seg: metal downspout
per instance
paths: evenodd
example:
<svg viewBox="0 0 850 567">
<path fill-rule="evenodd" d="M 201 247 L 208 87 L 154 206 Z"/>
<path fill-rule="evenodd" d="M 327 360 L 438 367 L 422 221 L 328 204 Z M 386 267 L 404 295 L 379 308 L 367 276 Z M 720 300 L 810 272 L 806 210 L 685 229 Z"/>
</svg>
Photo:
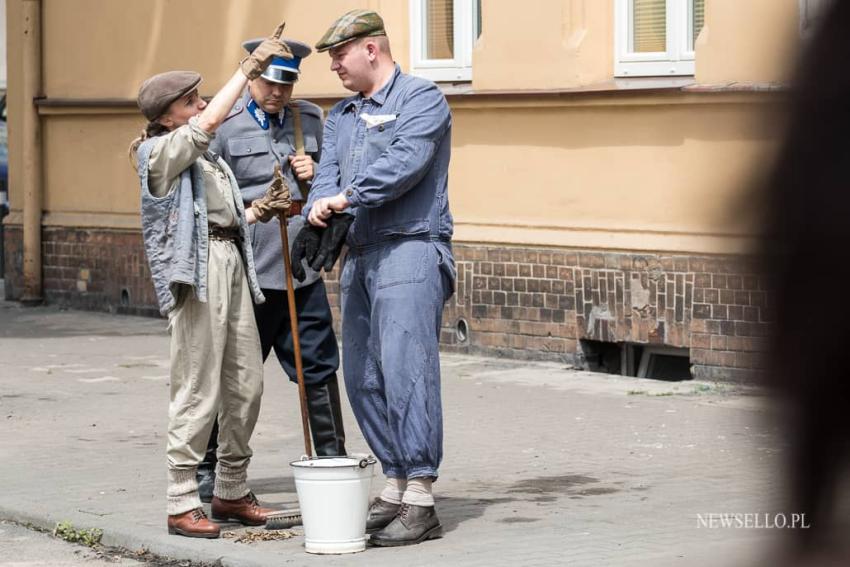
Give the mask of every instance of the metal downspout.
<svg viewBox="0 0 850 567">
<path fill-rule="evenodd" d="M 40 304 L 43 300 L 42 273 L 42 220 L 43 198 L 42 149 L 42 137 L 41 124 L 35 100 L 42 95 L 41 0 L 22 0 L 22 42 L 23 62 L 22 85 L 24 105 L 22 111 L 22 175 L 18 176 L 23 185 L 23 276 L 24 282 L 21 302 L 30 305 Z"/>
</svg>

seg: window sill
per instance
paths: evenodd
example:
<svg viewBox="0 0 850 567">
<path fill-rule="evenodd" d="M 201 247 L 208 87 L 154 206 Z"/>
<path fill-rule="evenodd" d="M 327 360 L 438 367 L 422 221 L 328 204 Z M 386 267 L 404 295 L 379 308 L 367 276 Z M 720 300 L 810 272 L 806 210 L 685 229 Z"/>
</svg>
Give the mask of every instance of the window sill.
<svg viewBox="0 0 850 567">
<path fill-rule="evenodd" d="M 692 94 L 709 93 L 760 93 L 783 92 L 789 87 L 782 83 L 753 83 L 735 82 L 715 84 L 697 83 L 694 76 L 682 76 L 678 77 L 651 77 L 615 78 L 608 81 L 575 87 L 559 89 L 506 89 L 478 90 L 474 89 L 471 82 L 459 83 L 437 83 L 446 96 L 531 96 L 544 95 L 564 97 L 600 94 L 623 94 L 630 93 L 639 94 L 684 93 Z"/>
<path fill-rule="evenodd" d="M 713 102 L 723 95 L 730 95 L 730 100 L 760 99 L 756 95 L 779 95 L 787 92 L 788 86 L 782 83 L 758 83 L 736 82 L 709 84 L 696 83 L 693 76 L 683 77 L 618 78 L 595 84 L 563 89 L 493 90 L 475 90 L 470 82 L 442 82 L 437 85 L 452 103 L 458 103 L 478 101 L 489 104 L 532 105 L 543 103 L 559 105 L 597 98 L 615 100 L 619 97 L 630 100 L 641 96 L 668 95 L 665 100 L 674 95 L 704 95 Z M 57 98 L 39 98 L 34 101 L 40 115 L 130 114 L 136 116 L 140 115 L 135 99 L 101 98 Z M 327 107 L 331 106 L 352 93 L 299 93 L 299 97 Z"/>
</svg>

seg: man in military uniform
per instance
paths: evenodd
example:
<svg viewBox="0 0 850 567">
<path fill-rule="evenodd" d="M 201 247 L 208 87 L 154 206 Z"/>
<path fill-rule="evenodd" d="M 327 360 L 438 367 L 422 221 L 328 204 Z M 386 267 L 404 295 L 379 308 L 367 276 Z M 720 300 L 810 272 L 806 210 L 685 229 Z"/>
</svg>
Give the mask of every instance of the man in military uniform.
<svg viewBox="0 0 850 567">
<path fill-rule="evenodd" d="M 356 93 L 333 106 L 325 124 L 322 161 L 305 210 L 312 230 L 324 230 L 323 239 L 335 243 L 340 216 L 350 218 L 344 234 L 349 250 L 340 276 L 343 310 L 344 375 L 349 399 L 364 436 L 381 463 L 387 480 L 381 495 L 370 507 L 367 523 L 372 545 L 395 546 L 415 544 L 442 535 L 431 487 L 441 462 L 443 429 L 440 393 L 439 336 L 444 302 L 452 295 L 455 273 L 451 245 L 453 223 L 448 203 L 447 183 L 451 141 L 451 114 L 443 93 L 433 82 L 404 74 L 393 60 L 381 17 L 373 11 L 355 10 L 339 18 L 315 47 L 319 51 L 329 50 L 332 68 L 346 88 Z"/>
<path fill-rule="evenodd" d="M 322 110 L 308 101 L 291 101 L 293 87 L 299 76 L 301 60 L 311 53 L 310 46 L 285 38 L 285 43 L 295 56 L 291 59 L 275 58 L 261 76 L 249 82 L 247 88 L 219 129 L 210 149 L 222 157 L 233 170 L 245 202 L 249 203 L 263 194 L 272 179 L 275 165 L 280 165 L 289 184 L 293 188 L 288 231 L 290 245 L 305 223 L 300 213 L 318 166 L 322 134 Z M 312 435 L 316 453 L 321 456 L 345 454 L 345 441 L 336 371 L 339 366 L 338 345 L 332 326 L 332 317 L 323 280 L 306 263 L 302 266 L 307 277 L 294 285 L 304 376 Z M 273 348 L 287 376 L 295 382 L 296 372 L 286 290 L 282 243 L 278 218 L 268 223 L 253 225 L 251 237 L 257 274 L 266 302 L 254 308 L 264 361 Z M 202 489 L 211 485 L 216 437 L 214 431 L 204 465 L 199 471 Z M 260 44 L 260 40 L 249 40 L 242 45 L 250 54 Z M 296 146 L 303 143 L 304 155 L 296 155 Z"/>
</svg>

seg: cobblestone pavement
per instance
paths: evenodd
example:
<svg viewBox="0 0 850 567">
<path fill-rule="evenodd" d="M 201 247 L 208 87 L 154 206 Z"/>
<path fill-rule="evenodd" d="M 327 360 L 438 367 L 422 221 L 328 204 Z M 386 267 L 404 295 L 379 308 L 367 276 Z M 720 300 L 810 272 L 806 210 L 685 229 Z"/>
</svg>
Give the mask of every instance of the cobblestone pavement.
<svg viewBox="0 0 850 567">
<path fill-rule="evenodd" d="M 59 521 L 104 529 L 104 543 L 181 559 L 230 565 L 656 565 L 751 565 L 762 560 L 787 530 L 706 528 L 708 514 L 791 512 L 782 509 L 779 475 L 783 442 L 775 431 L 766 400 L 756 391 L 709 383 L 652 381 L 582 372 L 559 365 L 454 355 L 443 356 L 443 395 L 446 433 L 444 463 L 435 490 L 446 537 L 409 548 L 373 549 L 351 556 L 314 556 L 303 553 L 303 535 L 284 540 L 237 543 L 232 539 L 200 541 L 165 534 L 165 433 L 168 392 L 168 340 L 162 320 L 0 304 L 0 518 L 49 528 Z M 302 440 L 296 390 L 273 359 L 266 364 L 265 398 L 253 442 L 255 454 L 249 473 L 251 485 L 262 501 L 273 506 L 297 502 L 289 462 L 300 457 Z M 345 414 L 350 451 L 368 451 L 349 410 Z M 383 478 L 377 474 L 372 492 L 378 492 Z M 0 563 L 17 559 L 0 553 Z M 240 535 L 246 530 L 228 526 Z"/>
</svg>

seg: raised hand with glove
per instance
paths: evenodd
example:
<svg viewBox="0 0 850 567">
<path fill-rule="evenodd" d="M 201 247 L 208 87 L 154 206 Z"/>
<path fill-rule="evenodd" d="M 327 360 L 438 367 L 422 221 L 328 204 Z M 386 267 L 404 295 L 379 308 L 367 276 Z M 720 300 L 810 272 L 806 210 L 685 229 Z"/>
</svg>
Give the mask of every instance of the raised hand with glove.
<svg viewBox="0 0 850 567">
<path fill-rule="evenodd" d="M 282 57 L 290 60 L 294 57 L 289 47 L 280 39 L 286 23 L 282 22 L 276 29 L 272 35 L 261 43 L 247 56 L 240 62 L 240 66 L 243 73 L 249 80 L 253 80 L 261 76 L 274 57 Z"/>
<path fill-rule="evenodd" d="M 261 199 L 254 200 L 251 204 L 254 218 L 256 221 L 265 223 L 281 213 L 285 214 L 289 211 L 291 204 L 291 193 L 287 182 L 283 176 L 279 165 L 275 165 L 273 181 Z"/>
</svg>

